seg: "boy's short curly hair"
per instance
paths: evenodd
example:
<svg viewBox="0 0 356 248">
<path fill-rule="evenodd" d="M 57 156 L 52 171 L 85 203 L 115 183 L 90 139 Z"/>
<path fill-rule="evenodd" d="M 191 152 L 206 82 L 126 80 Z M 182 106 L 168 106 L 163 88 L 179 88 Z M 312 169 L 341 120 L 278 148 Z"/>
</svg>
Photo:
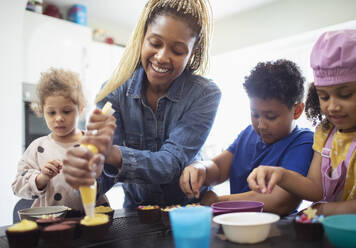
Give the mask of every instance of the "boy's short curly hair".
<svg viewBox="0 0 356 248">
<path fill-rule="evenodd" d="M 82 113 L 86 105 L 86 101 L 78 74 L 71 71 L 62 69 L 50 68 L 49 70 L 41 74 L 41 76 L 36 88 L 36 100 L 31 103 L 31 108 L 38 116 L 43 117 L 43 109 L 45 101 L 48 96 L 62 96 L 72 100 L 72 102 L 78 106 L 80 112 Z"/>
<path fill-rule="evenodd" d="M 280 59 L 275 61 L 261 62 L 256 65 L 251 71 L 249 76 L 246 76 L 243 86 L 247 93 L 249 98 L 256 97 L 263 99 L 276 99 L 282 102 L 290 109 L 294 106 L 295 103 L 303 101 L 304 91 L 304 86 L 305 78 L 303 77 L 299 67 L 294 62 L 284 59 Z"/>
</svg>

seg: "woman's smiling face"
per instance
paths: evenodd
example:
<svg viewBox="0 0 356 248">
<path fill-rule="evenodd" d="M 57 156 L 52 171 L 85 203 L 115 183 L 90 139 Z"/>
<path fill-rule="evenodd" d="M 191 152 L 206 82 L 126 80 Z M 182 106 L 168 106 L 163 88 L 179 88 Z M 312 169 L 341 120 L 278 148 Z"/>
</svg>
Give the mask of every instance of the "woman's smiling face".
<svg viewBox="0 0 356 248">
<path fill-rule="evenodd" d="M 172 16 L 168 14 L 163 14 L 156 16 L 152 23 L 148 25 L 141 51 L 141 62 L 147 76 L 148 82 L 151 87 L 166 91 L 172 83 L 184 70 L 191 56 L 196 39 L 187 23 L 180 18 Z"/>
</svg>

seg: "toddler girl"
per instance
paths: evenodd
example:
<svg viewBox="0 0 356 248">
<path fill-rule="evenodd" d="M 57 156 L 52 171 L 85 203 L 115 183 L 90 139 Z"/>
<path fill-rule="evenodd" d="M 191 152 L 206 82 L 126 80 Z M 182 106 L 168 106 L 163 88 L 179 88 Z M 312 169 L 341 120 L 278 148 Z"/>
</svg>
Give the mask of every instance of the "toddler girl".
<svg viewBox="0 0 356 248">
<path fill-rule="evenodd" d="M 314 136 L 314 155 L 307 178 L 301 175 L 281 167 L 261 166 L 252 171 L 248 178 L 248 182 L 251 189 L 261 192 L 270 192 L 276 184 L 302 198 L 312 201 L 324 201 L 314 205 L 320 214 L 327 215 L 345 213 L 356 213 L 356 165 L 355 150 L 356 142 L 356 30 L 342 30 L 323 33 L 314 46 L 311 55 L 311 63 L 314 73 L 314 82 L 309 89 L 306 105 L 306 113 L 308 118 L 313 120 L 314 124 L 319 123 Z"/>
<path fill-rule="evenodd" d="M 12 184 L 12 188 L 15 194 L 21 198 L 34 200 L 32 207 L 39 207 L 55 205 L 64 205 L 78 210 L 82 209 L 81 199 L 79 193 L 67 184 L 61 171 L 63 165 L 62 161 L 69 147 L 79 146 L 79 141 L 84 133 L 76 127 L 80 114 L 83 112 L 86 102 L 78 75 L 70 71 L 53 68 L 42 74 L 36 90 L 36 95 L 37 99 L 31 106 L 37 115 L 43 116 L 51 133 L 47 136 L 41 137 L 33 141 L 26 150 L 19 163 L 16 178 Z"/>
</svg>

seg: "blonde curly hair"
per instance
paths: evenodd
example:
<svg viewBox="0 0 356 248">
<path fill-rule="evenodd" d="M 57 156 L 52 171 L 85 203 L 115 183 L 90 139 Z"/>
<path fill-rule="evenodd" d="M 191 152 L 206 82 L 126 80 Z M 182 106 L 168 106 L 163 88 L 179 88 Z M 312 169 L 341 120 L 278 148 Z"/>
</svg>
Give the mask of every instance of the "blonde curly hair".
<svg viewBox="0 0 356 248">
<path fill-rule="evenodd" d="M 146 4 L 144 9 L 128 43 L 118 66 L 107 83 L 98 94 L 96 97 L 96 102 L 98 102 L 104 98 L 110 93 L 122 85 L 125 81 L 129 79 L 140 63 L 141 50 L 144 38 L 148 25 L 152 23 L 156 17 L 165 14 L 173 15 L 185 21 L 195 34 L 197 39 L 192 56 L 187 65 L 188 70 L 197 75 L 204 75 L 207 69 L 209 62 L 209 45 L 212 28 L 212 13 L 209 0 L 149 0 Z"/>
<path fill-rule="evenodd" d="M 39 117 L 43 117 L 43 110 L 46 98 L 50 96 L 63 96 L 63 97 L 71 100 L 74 104 L 78 106 L 80 113 L 82 113 L 87 104 L 86 99 L 83 92 L 82 85 L 79 78 L 78 74 L 71 71 L 62 69 L 50 68 L 49 70 L 41 74 L 41 76 L 36 88 L 36 99 L 31 104 L 31 108 Z"/>
</svg>

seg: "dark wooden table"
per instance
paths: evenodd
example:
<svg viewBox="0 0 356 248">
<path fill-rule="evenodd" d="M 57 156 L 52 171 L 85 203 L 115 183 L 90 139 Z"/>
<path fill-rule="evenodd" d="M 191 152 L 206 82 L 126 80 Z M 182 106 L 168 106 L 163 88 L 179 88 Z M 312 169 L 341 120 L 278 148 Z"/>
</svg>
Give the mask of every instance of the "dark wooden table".
<svg viewBox="0 0 356 248">
<path fill-rule="evenodd" d="M 170 248 L 174 247 L 173 237 L 170 229 L 160 223 L 152 224 L 140 224 L 135 210 L 130 210 L 120 209 L 115 211 L 113 224 L 110 228 L 108 235 L 105 241 L 90 243 L 81 239 L 73 240 L 72 247 L 90 247 L 115 248 L 119 247 L 132 248 L 142 247 L 149 248 Z M 296 239 L 294 228 L 292 224 L 292 217 L 284 217 L 272 226 L 269 237 L 263 242 L 256 244 L 248 245 L 238 244 L 227 241 L 219 225 L 213 223 L 211 235 L 211 248 L 237 248 L 241 247 L 252 248 L 289 247 L 293 248 L 324 247 L 328 248 L 332 247 L 325 236 L 321 240 L 315 241 L 303 241 Z M 0 248 L 8 248 L 7 239 L 5 235 L 6 226 L 0 227 Z M 40 241 L 38 248 L 44 248 Z"/>
</svg>

